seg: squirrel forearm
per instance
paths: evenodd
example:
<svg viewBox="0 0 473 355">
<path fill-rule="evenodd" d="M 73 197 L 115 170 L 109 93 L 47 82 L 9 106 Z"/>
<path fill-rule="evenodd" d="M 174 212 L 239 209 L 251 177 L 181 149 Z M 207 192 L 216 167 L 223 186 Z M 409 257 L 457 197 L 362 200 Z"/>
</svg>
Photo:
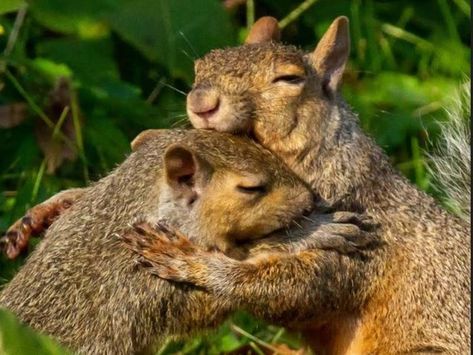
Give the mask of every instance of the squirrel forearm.
<svg viewBox="0 0 473 355">
<path fill-rule="evenodd" d="M 292 232 L 279 235 L 253 242 L 248 248 L 249 257 L 243 261 L 234 259 L 220 252 L 210 252 L 191 243 L 189 239 L 179 232 L 170 230 L 161 224 L 154 228 L 148 225 L 137 226 L 135 231 L 123 237 L 128 247 L 141 255 L 142 262 L 150 268 L 150 272 L 168 280 L 190 283 L 205 288 L 223 302 L 233 307 L 246 309 L 257 316 L 273 321 L 292 319 L 301 321 L 339 306 L 333 303 L 341 298 L 334 295 L 346 285 L 353 283 L 346 268 L 346 261 L 356 257 L 357 253 L 372 242 L 377 240 L 376 235 L 366 232 L 364 219 L 358 220 L 356 215 L 346 212 L 320 216 L 317 221 L 313 218 Z M 333 249 L 331 252 L 321 249 Z"/>
<path fill-rule="evenodd" d="M 16 258 L 21 252 L 27 248 L 29 239 L 33 235 L 40 235 L 61 215 L 72 205 L 76 203 L 79 198 L 83 196 L 85 192 L 90 188 L 73 188 L 62 191 L 54 195 L 47 200 L 29 209 L 25 215 L 19 219 L 9 228 L 4 237 L 0 238 L 0 249 L 3 249 L 7 256 L 12 259 Z"/>
<path fill-rule="evenodd" d="M 279 320 L 287 322 L 288 316 L 295 321 L 301 321 L 310 319 L 332 307 L 331 301 L 338 298 L 332 296 L 332 290 L 340 290 L 336 284 L 341 279 L 332 272 L 338 269 L 339 265 L 333 265 L 340 258 L 333 253 L 313 250 L 290 254 L 271 254 L 263 255 L 243 261 L 237 261 L 219 254 L 214 257 L 206 258 L 204 264 L 200 266 L 201 270 L 196 283 L 214 293 L 217 297 L 233 304 L 237 303 L 236 307 L 245 309 L 258 317 L 275 322 Z"/>
</svg>

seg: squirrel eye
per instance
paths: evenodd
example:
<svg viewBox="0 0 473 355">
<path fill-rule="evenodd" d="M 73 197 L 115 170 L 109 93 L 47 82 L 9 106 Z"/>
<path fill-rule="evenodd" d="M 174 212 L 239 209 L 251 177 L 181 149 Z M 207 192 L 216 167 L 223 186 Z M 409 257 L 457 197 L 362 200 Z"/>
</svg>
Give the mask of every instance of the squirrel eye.
<svg viewBox="0 0 473 355">
<path fill-rule="evenodd" d="M 303 83 L 305 79 L 303 76 L 295 75 L 281 75 L 272 80 L 272 83 L 276 83 L 281 82 L 292 84 L 298 84 Z"/>
<path fill-rule="evenodd" d="M 237 185 L 237 190 L 240 192 L 247 194 L 263 194 L 267 192 L 267 187 L 264 185 L 253 186 L 249 186 Z"/>
</svg>

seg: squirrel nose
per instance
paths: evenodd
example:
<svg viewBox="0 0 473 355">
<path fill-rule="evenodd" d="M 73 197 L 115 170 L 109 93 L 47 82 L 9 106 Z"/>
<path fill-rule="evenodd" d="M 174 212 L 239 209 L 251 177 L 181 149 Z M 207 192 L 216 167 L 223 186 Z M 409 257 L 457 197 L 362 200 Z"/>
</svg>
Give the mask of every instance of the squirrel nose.
<svg viewBox="0 0 473 355">
<path fill-rule="evenodd" d="M 196 89 L 191 91 L 187 97 L 187 105 L 189 110 L 198 116 L 203 119 L 208 119 L 215 114 L 218 110 L 220 105 L 220 101 L 218 93 L 216 91 L 208 89 Z"/>
</svg>

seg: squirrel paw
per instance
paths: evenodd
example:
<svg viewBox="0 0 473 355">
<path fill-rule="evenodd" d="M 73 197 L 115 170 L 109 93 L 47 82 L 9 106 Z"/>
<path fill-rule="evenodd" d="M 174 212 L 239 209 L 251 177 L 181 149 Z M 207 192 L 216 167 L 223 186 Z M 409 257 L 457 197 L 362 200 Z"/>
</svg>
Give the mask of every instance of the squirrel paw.
<svg viewBox="0 0 473 355">
<path fill-rule="evenodd" d="M 333 222 L 338 223 L 349 223 L 357 226 L 363 231 L 370 232 L 376 230 L 379 226 L 379 224 L 375 223 L 371 217 L 365 214 L 361 214 L 353 212 L 343 211 L 339 211 L 332 214 L 333 218 Z"/>
<path fill-rule="evenodd" d="M 203 257 L 206 252 L 196 246 L 185 236 L 179 232 L 170 228 L 159 222 L 154 228 L 144 221 L 133 225 L 133 230 L 122 236 L 121 237 L 127 248 L 138 254 L 137 263 L 148 268 L 149 272 L 164 279 L 181 282 L 188 282 L 196 284 L 198 281 L 193 279 L 192 274 L 197 265 L 194 260 Z"/>
<path fill-rule="evenodd" d="M 72 205 L 72 201 L 67 198 L 63 198 L 59 196 L 51 198 L 51 199 L 33 207 L 21 218 L 14 223 L 0 240 L 0 247 L 9 259 L 14 259 L 22 252 L 27 249 L 28 242 L 32 235 L 37 235 L 43 233 L 52 223 L 56 218 Z"/>
<path fill-rule="evenodd" d="M 378 226 L 369 216 L 352 212 L 344 211 L 328 214 L 324 216 L 324 223 L 320 224 L 317 230 L 308 241 L 309 247 L 328 250 L 334 250 L 343 254 L 360 254 L 362 251 L 372 249 L 380 244 L 379 236 L 374 232 Z"/>
</svg>

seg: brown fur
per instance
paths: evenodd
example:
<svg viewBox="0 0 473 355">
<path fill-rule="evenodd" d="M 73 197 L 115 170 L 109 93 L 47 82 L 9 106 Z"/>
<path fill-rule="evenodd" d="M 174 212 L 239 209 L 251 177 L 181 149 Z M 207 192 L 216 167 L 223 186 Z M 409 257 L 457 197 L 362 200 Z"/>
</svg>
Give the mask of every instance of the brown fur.
<svg viewBox="0 0 473 355">
<path fill-rule="evenodd" d="M 180 337 L 217 325 L 237 306 L 237 302 L 221 300 L 208 293 L 190 286 L 175 284 L 152 277 L 136 265 L 134 255 L 122 245 L 118 236 L 126 234 L 132 221 L 139 219 L 153 223 L 161 219 L 181 229 L 206 251 L 216 247 L 243 258 L 251 249 L 242 249 L 241 254 L 232 246 L 235 238 L 260 238 L 265 234 L 290 225 L 292 219 L 313 207 L 313 197 L 308 187 L 297 178 L 276 157 L 247 140 L 218 132 L 190 131 L 162 131 L 157 135 L 146 133 L 147 139 L 135 140 L 136 151 L 109 175 L 83 191 L 83 195 L 50 227 L 44 239 L 29 258 L 24 266 L 0 294 L 0 305 L 12 311 L 25 323 L 54 337 L 72 350 L 89 354 L 126 354 L 146 352 L 156 347 L 167 336 Z M 349 221 L 353 220 L 353 215 L 315 215 L 323 233 L 314 233 L 313 245 L 328 243 L 328 249 L 333 247 L 332 236 L 343 245 Z M 265 183 L 265 191 L 257 194 L 238 191 L 240 186 L 249 182 Z M 355 238 L 362 232 L 356 228 L 351 235 Z M 278 241 L 273 241 L 277 246 L 284 242 L 284 236 Z M 287 241 L 288 249 L 297 244 Z M 193 167 L 191 179 L 186 178 Z M 270 246 L 272 241 L 262 243 Z"/>
<path fill-rule="evenodd" d="M 301 177 L 326 199 L 344 208 L 369 213 L 381 226 L 385 247 L 374 250 L 369 260 L 360 264 L 356 259 L 322 253 L 306 265 L 312 270 L 325 270 L 324 274 L 307 272 L 302 269 L 303 261 L 294 260 L 284 266 L 291 269 L 296 280 L 313 285 L 310 297 L 289 301 L 288 297 L 298 298 L 293 288 L 278 288 L 274 290 L 268 285 L 258 287 L 257 292 L 266 289 L 274 292 L 267 302 L 277 302 L 278 309 L 285 310 L 283 298 L 294 305 L 293 313 L 281 314 L 281 320 L 297 319 L 299 313 L 315 315 L 313 321 L 301 326 L 311 344 L 326 344 L 323 348 L 313 347 L 331 354 L 387 354 L 417 352 L 467 353 L 470 348 L 470 270 L 469 224 L 443 210 L 431 197 L 420 191 L 394 170 L 385 154 L 359 127 L 358 118 L 336 92 L 349 50 L 347 18 L 338 18 L 331 26 L 313 53 L 305 53 L 295 48 L 270 41 L 272 34 L 266 34 L 260 42 L 222 50 L 214 50 L 196 62 L 195 88 L 188 95 L 192 97 L 194 90 L 206 90 L 218 95 L 220 105 L 218 111 L 203 120 L 188 107 L 189 118 L 195 127 L 237 133 L 250 133 L 259 142 L 281 158 Z M 283 69 L 292 66 L 302 72 L 302 81 L 289 83 L 280 75 L 292 75 L 294 69 Z M 233 278 L 241 266 L 234 266 L 228 274 L 218 271 L 219 276 Z M 254 297 L 247 295 L 247 308 L 257 313 Z M 266 282 L 276 286 L 278 271 L 274 270 L 273 279 Z M 226 284 L 226 291 L 238 292 Z M 294 280 L 294 288 L 300 287 Z M 331 310 L 330 304 L 338 305 Z"/>
</svg>

